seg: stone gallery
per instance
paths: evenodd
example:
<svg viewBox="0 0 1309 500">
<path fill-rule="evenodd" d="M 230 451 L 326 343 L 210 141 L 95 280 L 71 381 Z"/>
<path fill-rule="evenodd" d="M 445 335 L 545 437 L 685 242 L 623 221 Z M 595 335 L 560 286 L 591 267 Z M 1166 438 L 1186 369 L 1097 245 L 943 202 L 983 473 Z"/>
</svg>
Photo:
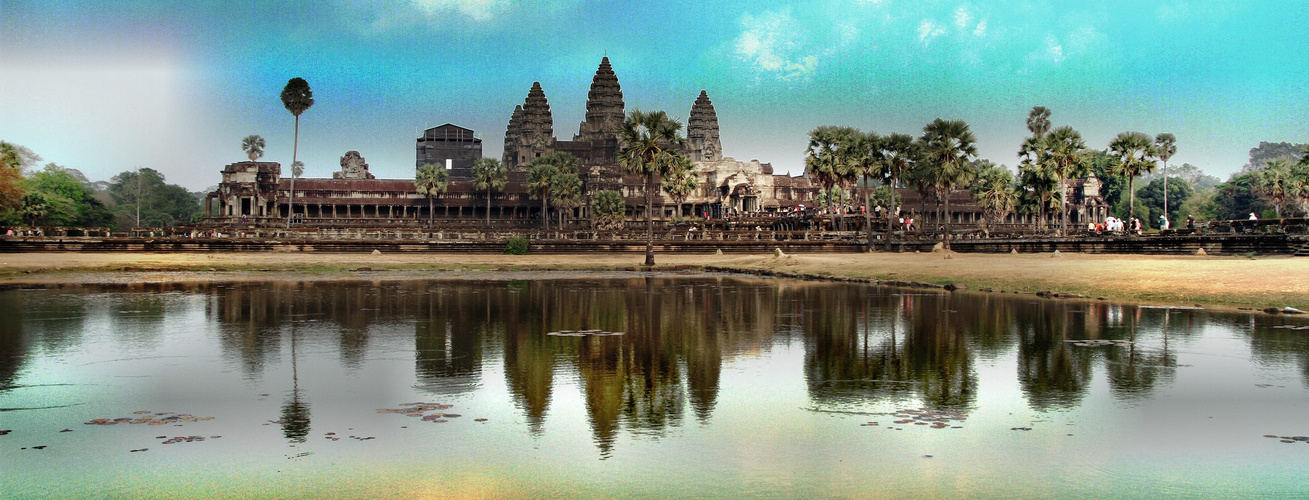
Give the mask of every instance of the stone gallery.
<svg viewBox="0 0 1309 500">
<path fill-rule="evenodd" d="M 333 178 L 296 179 L 295 187 L 276 162 L 242 161 L 225 166 L 219 188 L 208 195 L 205 206 L 210 224 L 282 225 L 289 215 L 294 223 L 321 227 L 402 224 L 413 224 L 430 219 L 487 219 L 501 221 L 541 219 L 541 200 L 532 198 L 527 189 L 527 166 L 532 160 L 561 151 L 577 157 L 585 200 L 601 190 L 618 190 L 626 200 L 629 219 L 643 218 L 645 211 L 641 178 L 624 173 L 616 160 L 626 108 L 621 87 L 608 58 L 603 57 L 593 78 L 586 105 L 585 118 L 569 141 L 556 138 L 549 100 L 539 81 L 532 84 L 523 103 L 514 107 L 508 122 L 501 159 L 509 171 L 505 189 L 491 193 L 473 188 L 470 168 L 483 155 L 482 142 L 471 130 L 450 123 L 427 129 L 417 138 L 415 168 L 429 163 L 444 167 L 449 175 L 448 190 L 430 200 L 416 190 L 413 179 L 376 179 L 359 151 L 346 151 Z M 772 165 L 755 160 L 743 161 L 723 156 L 717 114 L 707 92 L 702 90 L 693 102 L 685 128 L 684 154 L 692 160 L 699 187 L 678 206 L 663 190 L 654 197 L 653 218 L 664 221 L 680 214 L 716 218 L 731 214 L 787 211 L 816 205 L 819 186 L 804 175 L 775 174 Z M 1072 182 L 1070 215 L 1073 222 L 1102 221 L 1106 211 L 1097 181 L 1093 178 Z M 933 195 L 903 188 L 897 190 L 905 210 L 920 218 L 920 227 L 933 227 Z M 984 213 L 964 190 L 952 194 L 950 220 L 957 225 L 981 222 Z M 586 204 L 570 209 L 569 221 L 584 221 L 589 217 Z M 1031 223 L 1031 215 L 1009 215 L 1005 223 Z"/>
</svg>

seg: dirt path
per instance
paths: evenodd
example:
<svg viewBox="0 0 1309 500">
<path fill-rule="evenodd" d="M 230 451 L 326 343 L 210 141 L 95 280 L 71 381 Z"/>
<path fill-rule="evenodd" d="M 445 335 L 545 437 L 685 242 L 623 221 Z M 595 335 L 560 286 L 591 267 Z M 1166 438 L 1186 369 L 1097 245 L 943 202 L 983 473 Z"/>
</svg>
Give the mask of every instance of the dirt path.
<svg viewBox="0 0 1309 500">
<path fill-rule="evenodd" d="M 1184 305 L 1280 307 L 1290 306 L 1309 311 L 1309 258 L 1276 257 L 1158 256 L 1066 254 L 1009 254 L 874 253 L 862 254 L 741 255 L 657 254 L 659 266 L 720 266 L 868 278 L 965 284 L 971 289 L 988 288 L 1027 292 L 1049 290 L 1117 300 Z M 577 269 L 612 270 L 638 267 L 644 259 L 642 254 L 529 255 L 525 256 L 430 254 L 251 253 L 209 254 L 174 253 L 25 253 L 0 255 L 0 285 L 64 282 L 89 282 L 110 273 L 117 280 L 167 281 L 167 272 L 184 270 L 216 280 L 240 280 L 250 271 L 278 271 L 292 276 L 310 271 L 319 279 L 351 276 L 350 271 L 363 267 L 378 271 L 422 271 Z"/>
</svg>

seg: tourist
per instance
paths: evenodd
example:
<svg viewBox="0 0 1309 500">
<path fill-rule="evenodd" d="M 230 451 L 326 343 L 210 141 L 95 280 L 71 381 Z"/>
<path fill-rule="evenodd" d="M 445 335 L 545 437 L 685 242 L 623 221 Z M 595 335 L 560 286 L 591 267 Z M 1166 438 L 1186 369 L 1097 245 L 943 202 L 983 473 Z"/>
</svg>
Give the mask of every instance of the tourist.
<svg viewBox="0 0 1309 500">
<path fill-rule="evenodd" d="M 1258 220 L 1258 218 L 1254 212 L 1251 212 L 1249 215 L 1249 220 Z"/>
<path fill-rule="evenodd" d="M 1131 231 L 1135 232 L 1135 234 L 1140 235 L 1142 232 L 1142 227 L 1140 219 L 1134 216 L 1131 219 Z"/>
<path fill-rule="evenodd" d="M 1167 215 L 1160 215 L 1160 231 L 1170 230 L 1170 223 L 1166 216 Z"/>
<path fill-rule="evenodd" d="M 1188 213 L 1186 222 L 1186 226 L 1188 230 L 1194 230 L 1194 222 L 1195 224 L 1194 217 Z"/>
</svg>

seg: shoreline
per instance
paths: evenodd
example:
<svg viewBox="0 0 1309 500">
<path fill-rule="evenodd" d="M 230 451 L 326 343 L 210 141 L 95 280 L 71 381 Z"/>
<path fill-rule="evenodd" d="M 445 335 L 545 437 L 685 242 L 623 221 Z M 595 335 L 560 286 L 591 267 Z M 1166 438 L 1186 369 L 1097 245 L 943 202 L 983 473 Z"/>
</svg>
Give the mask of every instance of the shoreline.
<svg viewBox="0 0 1309 500">
<path fill-rule="evenodd" d="M 1039 254 L 875 253 L 839 254 L 656 254 L 656 272 L 703 270 L 791 278 L 865 282 L 946 284 L 961 283 L 970 291 L 989 290 L 1024 293 L 1051 292 L 1119 302 L 1227 309 L 1285 307 L 1309 310 L 1309 258 L 1274 256 L 1253 258 L 1230 256 L 1159 256 L 1112 254 Z M 402 254 L 279 252 L 213 254 L 123 253 L 26 253 L 0 254 L 0 287 L 59 284 L 144 283 L 179 281 L 243 281 L 290 280 L 425 279 L 441 277 L 430 273 L 458 273 L 554 271 L 619 272 L 642 270 L 643 253 L 614 253 L 570 255 Z"/>
</svg>

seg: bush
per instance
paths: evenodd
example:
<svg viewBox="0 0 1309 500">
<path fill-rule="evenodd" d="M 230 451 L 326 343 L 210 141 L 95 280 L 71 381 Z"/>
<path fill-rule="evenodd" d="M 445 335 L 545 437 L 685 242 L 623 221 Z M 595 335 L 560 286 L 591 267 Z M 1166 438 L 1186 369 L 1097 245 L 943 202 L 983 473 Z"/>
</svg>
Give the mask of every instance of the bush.
<svg viewBox="0 0 1309 500">
<path fill-rule="evenodd" d="M 507 244 L 503 253 L 510 255 L 525 255 L 528 253 L 529 245 L 526 239 L 522 237 L 513 237 Z"/>
</svg>

